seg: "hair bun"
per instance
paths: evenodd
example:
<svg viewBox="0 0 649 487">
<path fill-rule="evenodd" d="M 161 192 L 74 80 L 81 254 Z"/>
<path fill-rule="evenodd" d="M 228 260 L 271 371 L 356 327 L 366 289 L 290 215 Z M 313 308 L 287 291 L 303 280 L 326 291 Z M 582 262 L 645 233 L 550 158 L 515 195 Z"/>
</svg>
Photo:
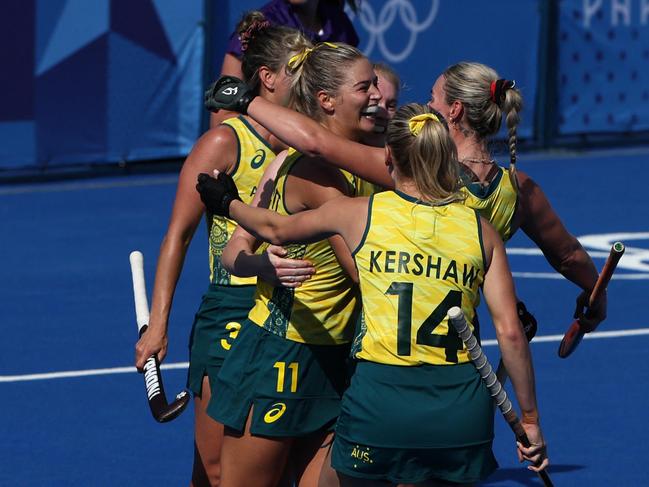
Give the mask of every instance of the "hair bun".
<svg viewBox="0 0 649 487">
<path fill-rule="evenodd" d="M 269 21 L 262 17 L 251 21 L 244 30 L 240 31 L 239 35 L 239 39 L 241 44 L 242 52 L 246 51 L 249 43 L 257 34 L 267 29 L 271 25 Z"/>
</svg>

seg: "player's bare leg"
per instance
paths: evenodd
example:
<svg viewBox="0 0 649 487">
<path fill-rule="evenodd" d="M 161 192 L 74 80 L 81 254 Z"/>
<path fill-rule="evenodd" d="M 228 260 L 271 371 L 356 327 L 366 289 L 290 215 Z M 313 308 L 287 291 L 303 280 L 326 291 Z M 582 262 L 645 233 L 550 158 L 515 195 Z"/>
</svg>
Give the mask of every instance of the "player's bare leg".
<svg viewBox="0 0 649 487">
<path fill-rule="evenodd" d="M 326 449 L 326 456 L 321 469 L 319 478 L 318 487 L 340 487 L 340 483 L 338 475 L 331 465 L 331 453 L 333 441 L 333 437 L 332 436 L 331 443 Z"/>
<path fill-rule="evenodd" d="M 222 485 L 229 487 L 274 487 L 281 484 L 293 440 L 289 438 L 274 438 L 254 436 L 250 433 L 252 410 L 246 424 L 244 433 L 240 436 L 237 432 L 225 427 L 221 458 L 222 466 Z"/>
<path fill-rule="evenodd" d="M 318 487 L 321 473 L 326 460 L 333 438 L 333 432 L 329 432 L 323 431 L 295 441 L 291 451 L 291 464 L 295 479 L 297 487 Z"/>
<path fill-rule="evenodd" d="M 221 469 L 220 460 L 223 435 L 223 425 L 211 418 L 206 411 L 211 395 L 209 379 L 205 375 L 202 382 L 202 395 L 194 397 L 195 424 L 194 461 L 190 487 L 216 487 L 221 485 Z"/>
</svg>

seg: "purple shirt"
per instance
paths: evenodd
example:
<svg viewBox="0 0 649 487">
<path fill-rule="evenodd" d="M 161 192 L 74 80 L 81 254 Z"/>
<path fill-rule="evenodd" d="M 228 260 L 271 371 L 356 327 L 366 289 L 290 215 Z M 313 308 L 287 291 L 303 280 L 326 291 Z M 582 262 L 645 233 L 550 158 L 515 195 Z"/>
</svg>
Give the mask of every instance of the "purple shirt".
<svg viewBox="0 0 649 487">
<path fill-rule="evenodd" d="M 341 6 L 338 2 L 326 0 L 320 0 L 318 7 L 318 16 L 322 23 L 322 30 L 318 33 L 306 29 L 301 23 L 299 18 L 294 12 L 291 4 L 284 0 L 273 0 L 259 9 L 272 24 L 290 27 L 301 31 L 315 43 L 328 41 L 333 42 L 342 42 L 356 47 L 360 41 L 353 25 Z M 238 35 L 235 31 L 230 37 L 226 52 L 240 58 L 242 54 Z"/>
</svg>

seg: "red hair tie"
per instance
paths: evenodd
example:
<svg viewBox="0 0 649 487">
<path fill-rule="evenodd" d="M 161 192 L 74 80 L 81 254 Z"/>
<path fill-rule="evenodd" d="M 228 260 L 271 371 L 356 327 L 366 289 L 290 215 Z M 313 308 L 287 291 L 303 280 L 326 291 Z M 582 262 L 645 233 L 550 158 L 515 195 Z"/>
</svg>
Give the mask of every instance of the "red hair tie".
<svg viewBox="0 0 649 487">
<path fill-rule="evenodd" d="M 490 100 L 500 106 L 504 100 L 507 91 L 515 86 L 515 81 L 503 79 L 499 79 L 491 82 L 490 87 Z"/>
</svg>

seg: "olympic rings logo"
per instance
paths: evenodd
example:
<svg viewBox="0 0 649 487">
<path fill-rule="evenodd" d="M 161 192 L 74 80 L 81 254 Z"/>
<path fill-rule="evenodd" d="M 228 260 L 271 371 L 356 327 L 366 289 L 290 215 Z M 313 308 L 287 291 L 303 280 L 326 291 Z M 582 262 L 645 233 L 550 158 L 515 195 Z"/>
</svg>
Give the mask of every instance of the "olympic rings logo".
<svg viewBox="0 0 649 487">
<path fill-rule="evenodd" d="M 388 62 L 397 63 L 408 58 L 414 49 L 417 41 L 418 34 L 429 28 L 435 19 L 439 8 L 439 0 L 431 0 L 431 6 L 428 15 L 422 22 L 418 22 L 418 14 L 412 3 L 408 0 L 390 0 L 383 3 L 378 17 L 369 2 L 365 1 L 360 4 L 358 15 L 361 26 L 369 35 L 368 43 L 364 50 L 365 55 L 369 56 L 377 44 L 381 54 Z M 394 52 L 389 48 L 384 34 L 395 22 L 397 15 L 402 24 L 409 32 L 409 37 L 406 46 L 399 52 Z M 353 21 L 355 16 L 354 12 L 348 9 L 348 15 Z"/>
</svg>

